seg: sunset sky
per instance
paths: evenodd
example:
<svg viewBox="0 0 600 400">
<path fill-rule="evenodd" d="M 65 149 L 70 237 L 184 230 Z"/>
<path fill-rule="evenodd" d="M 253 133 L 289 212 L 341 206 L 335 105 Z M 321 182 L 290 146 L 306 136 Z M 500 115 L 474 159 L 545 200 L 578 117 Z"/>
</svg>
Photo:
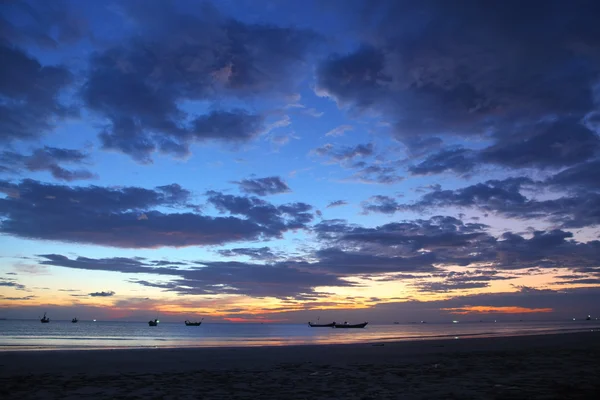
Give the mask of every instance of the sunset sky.
<svg viewBox="0 0 600 400">
<path fill-rule="evenodd" d="M 2 1 L 0 11 L 0 318 L 36 318 L 46 310 L 52 318 L 145 320 L 158 314 L 165 322 L 204 317 L 209 321 L 300 322 L 318 319 L 375 322 L 468 319 L 558 319 L 600 314 L 600 1 L 492 1 L 311 0 L 131 1 Z"/>
</svg>

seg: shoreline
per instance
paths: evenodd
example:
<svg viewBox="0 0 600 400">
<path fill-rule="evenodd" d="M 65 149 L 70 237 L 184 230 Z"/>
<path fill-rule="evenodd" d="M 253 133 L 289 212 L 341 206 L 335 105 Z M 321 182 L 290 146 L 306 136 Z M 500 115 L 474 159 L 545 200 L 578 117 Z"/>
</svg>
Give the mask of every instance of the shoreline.
<svg viewBox="0 0 600 400">
<path fill-rule="evenodd" d="M 600 376 L 600 332 L 575 333 L 485 338 L 390 342 L 380 343 L 229 348 L 120 349 L 116 350 L 39 352 L 4 352 L 0 358 L 0 395 L 6 399 L 97 398 L 133 398 L 280 399 L 309 400 L 316 393 L 323 399 L 428 399 L 436 398 L 451 399 L 537 399 L 595 399 L 600 390 L 600 381 L 594 378 Z"/>
<path fill-rule="evenodd" d="M 263 338 L 250 341 L 243 345 L 224 345 L 215 340 L 213 345 L 206 342 L 198 345 L 154 344 L 139 346 L 88 346 L 66 345 L 61 346 L 43 345 L 0 345 L 0 355 L 5 353 L 24 352 L 98 351 L 135 350 L 181 349 L 186 350 L 216 348 L 232 349 L 241 348 L 257 348 L 274 347 L 279 348 L 299 346 L 301 347 L 318 346 L 352 345 L 386 343 L 425 342 L 444 340 L 462 340 L 483 339 L 559 335 L 590 332 L 600 332 L 600 326 L 596 325 L 585 328 L 572 328 L 556 329 L 545 331 L 525 331 L 521 332 L 497 333 L 490 332 L 482 333 L 417 336 L 387 337 L 351 340 L 340 342 L 328 342 L 314 343 L 298 341 L 281 342 L 270 344 L 264 344 L 270 338 Z M 168 342 L 173 339 L 148 339 L 160 342 Z M 90 340 L 116 340 L 114 339 L 94 338 Z M 65 340 L 73 340 L 72 337 Z M 248 344 L 254 342 L 258 344 Z"/>
<path fill-rule="evenodd" d="M 33 372 L 30 365 L 48 365 L 48 354 L 57 355 L 62 360 L 72 361 L 84 355 L 89 361 L 99 357 L 108 361 L 112 358 L 122 361 L 133 355 L 142 357 L 151 361 L 158 355 L 163 362 L 165 356 L 176 358 L 188 354 L 195 356 L 218 355 L 223 362 L 232 361 L 236 362 L 236 358 L 251 357 L 261 354 L 264 362 L 269 358 L 264 355 L 286 355 L 292 358 L 310 359 L 313 355 L 317 362 L 324 357 L 318 356 L 345 351 L 352 354 L 358 350 L 368 353 L 367 349 L 393 349 L 395 354 L 406 356 L 417 355 L 421 356 L 441 352 L 482 351 L 494 351 L 518 349 L 526 344 L 528 349 L 567 343 L 577 348 L 585 342 L 585 347 L 595 339 L 600 350 L 600 329 L 592 332 L 576 332 L 549 334 L 467 338 L 461 339 L 444 339 L 379 342 L 320 344 L 238 347 L 233 346 L 211 347 L 160 347 L 68 350 L 64 349 L 32 351 L 0 351 L 1 366 L 7 365 L 7 360 L 29 359 L 28 372 Z M 214 368 L 216 364 L 206 365 L 199 363 L 189 367 Z M 223 363 L 224 368 L 229 366 Z"/>
</svg>

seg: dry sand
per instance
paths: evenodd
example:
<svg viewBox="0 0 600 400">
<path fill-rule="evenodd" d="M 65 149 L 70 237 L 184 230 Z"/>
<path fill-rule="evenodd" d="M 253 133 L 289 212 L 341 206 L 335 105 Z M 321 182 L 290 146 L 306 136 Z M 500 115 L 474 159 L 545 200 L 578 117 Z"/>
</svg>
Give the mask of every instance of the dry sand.
<svg viewBox="0 0 600 400">
<path fill-rule="evenodd" d="M 536 336 L 385 343 L 377 345 L 370 344 L 244 348 L 221 348 L 11 352 L 0 353 L 0 399 L 56 398 L 61 399 L 103 398 L 108 399 L 339 399 L 600 399 L 600 332 Z"/>
</svg>

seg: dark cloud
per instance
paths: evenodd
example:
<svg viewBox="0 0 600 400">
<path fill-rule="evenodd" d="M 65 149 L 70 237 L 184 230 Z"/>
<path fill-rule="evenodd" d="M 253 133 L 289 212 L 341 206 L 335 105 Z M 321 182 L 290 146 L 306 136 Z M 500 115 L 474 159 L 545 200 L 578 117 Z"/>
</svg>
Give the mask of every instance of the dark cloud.
<svg viewBox="0 0 600 400">
<path fill-rule="evenodd" d="M 77 110 L 59 101 L 59 94 L 73 82 L 72 74 L 63 66 L 44 66 L 38 61 L 20 50 L 0 41 L 0 87 L 0 95 L 3 99 L 0 105 L 0 142 L 10 142 L 16 140 L 30 140 L 35 139 L 52 130 L 57 122 L 67 117 L 77 115 Z"/>
<path fill-rule="evenodd" d="M 280 177 L 274 176 L 270 177 L 251 179 L 244 179 L 238 182 L 235 182 L 239 187 L 242 192 L 262 196 L 290 192 L 292 191 Z"/>
<path fill-rule="evenodd" d="M 409 171 L 415 175 L 437 174 L 450 171 L 458 175 L 467 175 L 477 170 L 480 166 L 485 164 L 517 169 L 522 168 L 555 169 L 574 165 L 596 157 L 600 152 L 600 137 L 577 121 L 568 119 L 532 124 L 520 127 L 509 134 L 497 134 L 496 143 L 481 150 L 473 150 L 460 147 L 445 149 L 429 155 L 421 162 L 409 167 Z"/>
<path fill-rule="evenodd" d="M 546 182 L 549 186 L 555 189 L 582 191 L 591 190 L 600 190 L 600 160 L 596 160 L 584 163 L 568 168 L 549 178 Z"/>
<path fill-rule="evenodd" d="M 487 211 L 492 211 L 511 208 L 517 206 L 524 206 L 527 202 L 527 198 L 519 192 L 528 185 L 533 185 L 534 181 L 528 178 L 508 178 L 503 180 L 491 180 L 455 190 L 437 190 L 424 194 L 419 201 L 409 206 L 398 207 L 398 209 L 415 209 L 422 210 L 433 208 L 454 206 L 459 207 L 471 207 L 475 206 Z"/>
<path fill-rule="evenodd" d="M 42 264 L 76 269 L 119 272 L 129 274 L 147 274 L 168 277 L 172 280 L 165 282 L 154 282 L 138 279 L 132 281 L 145 286 L 154 287 L 184 295 L 233 294 L 260 297 L 268 296 L 286 298 L 314 292 L 314 288 L 320 286 L 350 286 L 351 284 L 329 273 L 314 273 L 296 268 L 294 264 L 282 263 L 270 264 L 266 265 L 236 262 L 202 262 L 191 268 L 182 269 L 170 268 L 157 268 L 134 259 L 126 258 L 94 259 L 82 257 L 71 259 L 63 255 L 50 254 L 42 256 Z"/>
<path fill-rule="evenodd" d="M 339 273 L 345 270 L 349 273 L 402 272 L 435 272 L 434 264 L 466 265 L 491 260 L 496 255 L 493 251 L 495 239 L 485 232 L 486 226 L 481 224 L 466 224 L 456 218 L 437 216 L 427 220 L 420 220 L 391 223 L 373 228 L 366 228 L 355 225 L 349 225 L 341 220 L 330 220 L 319 223 L 313 228 L 320 240 L 330 246 L 315 253 L 319 260 L 317 264 L 320 268 L 333 268 Z"/>
<path fill-rule="evenodd" d="M 344 200 L 337 200 L 329 203 L 326 207 L 326 208 L 330 208 L 342 206 L 349 204 Z"/>
<path fill-rule="evenodd" d="M 515 279 L 515 276 L 508 276 L 500 275 L 495 271 L 487 271 L 483 272 L 475 271 L 469 271 L 465 272 L 452 272 L 445 274 L 446 282 L 452 282 L 456 283 L 465 282 L 488 282 L 498 280 L 508 280 Z"/>
<path fill-rule="evenodd" d="M 276 206 L 256 197 L 247 197 L 228 195 L 214 191 L 208 191 L 208 202 L 221 212 L 227 212 L 233 215 L 240 215 L 245 216 L 247 220 L 264 226 L 268 229 L 272 229 L 281 232 L 287 230 L 305 228 L 308 223 L 312 221 L 313 216 L 310 212 L 313 207 L 305 203 L 293 203 Z M 280 234 L 273 232 L 276 235 Z"/>
<path fill-rule="evenodd" d="M 0 37 L 4 39 L 20 45 L 34 44 L 40 47 L 55 49 L 60 45 L 75 43 L 87 35 L 88 31 L 87 21 L 63 0 L 50 1 L 28 1 L 15 0 L 0 3 L 1 14 L 0 19 Z"/>
<path fill-rule="evenodd" d="M 153 260 L 155 261 L 151 261 L 151 265 L 154 266 L 185 266 L 191 264 L 187 262 L 176 261 L 164 260 Z M 139 261 L 145 260 L 140 258 Z"/>
<path fill-rule="evenodd" d="M 420 290 L 441 292 L 488 287 L 491 281 L 513 279 L 519 275 L 511 271 L 530 271 L 534 268 L 549 270 L 564 268 L 577 273 L 581 284 L 592 283 L 589 273 L 600 271 L 600 240 L 586 243 L 574 241 L 571 233 L 559 230 L 547 231 L 534 231 L 529 238 L 508 232 L 497 238 L 487 232 L 488 226 L 477 223 L 466 223 L 454 217 L 437 216 L 426 220 L 395 222 L 372 228 L 348 224 L 342 220 L 325 220 L 315 226 L 314 231 L 323 247 L 302 257 L 280 261 L 273 261 L 274 255 L 270 248 L 237 248 L 219 251 L 224 256 L 247 256 L 269 262 L 266 264 L 200 261 L 180 267 L 157 267 L 156 262 L 130 258 L 93 259 L 82 257 L 74 259 L 54 254 L 43 255 L 40 264 L 88 270 L 105 271 L 159 276 L 162 280 L 133 279 L 139 284 L 185 295 L 235 294 L 262 297 L 268 296 L 300 299 L 314 292 L 314 288 L 322 286 L 353 286 L 344 277 L 361 276 L 365 279 L 385 273 L 389 279 L 412 279 Z M 478 267 L 460 272 L 447 272 L 443 266 Z"/>
<path fill-rule="evenodd" d="M 600 241 L 590 241 L 586 243 L 582 243 L 572 240 L 573 234 L 562 230 L 554 230 L 550 231 L 534 231 L 532 237 L 528 239 L 513 233 L 504 233 L 496 245 L 496 267 L 503 269 L 519 269 L 536 267 L 549 268 L 558 268 L 563 267 L 575 270 L 597 267 L 600 263 Z"/>
<path fill-rule="evenodd" d="M 86 107 L 107 119 L 108 124 L 100 136 L 105 148 L 118 150 L 143 163 L 151 163 L 151 156 L 156 149 L 180 157 L 188 154 L 190 145 L 195 142 L 210 140 L 231 143 L 247 142 L 265 131 L 264 117 L 241 110 L 218 110 L 202 116 L 189 115 L 179 106 L 186 101 L 213 100 L 234 96 L 245 99 L 251 96 L 290 92 L 295 80 L 295 74 L 317 39 L 316 35 L 309 31 L 256 24 L 248 24 L 222 16 L 207 3 L 182 13 L 167 5 L 140 3 L 133 2 L 125 6 L 125 13 L 140 27 L 137 37 L 118 46 L 99 52 L 92 57 L 89 72 L 82 93 Z"/>
<path fill-rule="evenodd" d="M 499 137 L 498 143 L 481 151 L 480 158 L 481 162 L 492 163 L 512 168 L 518 168 L 533 167 L 542 169 L 547 168 L 557 168 L 574 165 L 597 156 L 600 152 L 600 137 L 577 121 L 572 119 L 566 119 L 549 122 L 543 122 L 530 126 L 522 127 L 510 136 L 504 135 Z"/>
<path fill-rule="evenodd" d="M 412 251 L 432 250 L 449 247 L 458 247 L 471 245 L 473 241 L 478 241 L 489 236 L 485 232 L 488 227 L 482 224 L 470 223 L 464 223 L 456 218 L 445 216 L 435 216 L 427 220 L 422 219 L 384 224 L 375 228 L 349 227 L 339 233 L 335 240 L 345 242 L 371 243 L 389 246 L 403 245 L 409 247 L 405 250 Z M 396 248 L 397 253 L 402 255 L 402 249 Z M 319 225 L 315 229 L 319 232 Z M 327 233 L 327 228 L 323 229 Z"/>
<path fill-rule="evenodd" d="M 400 204 L 393 198 L 388 196 L 382 195 L 377 195 L 369 197 L 369 199 L 361 203 L 364 213 L 374 212 L 386 214 L 393 214 L 400 209 Z"/>
<path fill-rule="evenodd" d="M 454 272 L 438 274 L 434 274 L 436 278 L 444 278 L 444 281 L 420 281 L 410 284 L 422 292 L 449 292 L 453 291 L 483 288 L 489 287 L 491 281 L 500 280 L 507 280 L 514 279 L 516 277 L 500 275 L 494 271 L 478 272 L 480 271 L 469 271 L 465 272 Z"/>
<path fill-rule="evenodd" d="M 459 175 L 463 175 L 469 173 L 476 167 L 477 163 L 472 150 L 461 148 L 457 148 L 455 149 L 447 149 L 430 155 L 421 162 L 408 168 L 409 171 L 414 175 L 423 175 L 436 174 L 451 171 Z"/>
<path fill-rule="evenodd" d="M 579 279 L 576 279 L 568 280 L 560 282 L 555 282 L 555 284 L 559 284 L 578 285 L 600 285 L 600 278 L 583 278 Z"/>
<path fill-rule="evenodd" d="M 37 296 L 32 295 L 21 297 L 10 297 L 2 295 L 0 295 L 0 299 L 7 301 L 26 301 L 31 300 L 36 298 Z"/>
<path fill-rule="evenodd" d="M 115 295 L 115 292 L 113 291 L 108 291 L 106 292 L 102 291 L 100 292 L 95 292 L 89 293 L 89 296 L 94 297 L 111 297 Z"/>
<path fill-rule="evenodd" d="M 578 1 L 567 4 L 559 1 L 504 2 L 498 7 L 473 0 L 462 1 L 460 5 L 441 0 L 418 3 L 385 0 L 376 2 L 359 1 L 344 5 L 344 12 L 354 16 L 349 27 L 364 44 L 348 54 L 333 54 L 317 68 L 317 91 L 334 99 L 353 114 L 357 112 L 378 113 L 391 122 L 393 135 L 409 148 L 411 157 L 425 154 L 425 158 L 409 168 L 413 174 L 422 175 L 449 171 L 462 175 L 469 173 L 482 163 L 514 168 L 557 168 L 574 165 L 597 155 L 600 148 L 599 138 L 580 123 L 585 118 L 589 127 L 592 122 L 586 115 L 595 109 L 593 90 L 600 72 L 600 35 L 595 20 L 600 11 L 597 3 L 590 1 Z M 492 143 L 485 150 L 455 149 L 438 151 L 443 142 L 457 136 Z"/>
<path fill-rule="evenodd" d="M 93 179 L 97 176 L 89 171 L 84 169 L 72 170 L 65 169 L 61 164 L 72 164 L 79 165 L 86 164 L 89 160 L 89 155 L 77 150 L 56 148 L 47 146 L 35 150 L 29 155 L 20 154 L 15 152 L 7 151 L 0 153 L 0 168 L 7 172 L 16 173 L 20 173 L 24 171 L 34 172 L 41 171 L 49 171 L 55 179 L 66 181 Z"/>
<path fill-rule="evenodd" d="M 485 212 L 492 212 L 505 217 L 526 220 L 532 219 L 546 220 L 566 228 L 576 228 L 588 226 L 595 226 L 600 224 L 600 193 L 593 191 L 587 191 L 581 188 L 591 181 L 596 171 L 588 171 L 579 166 L 564 171 L 549 179 L 545 182 L 535 182 L 528 178 L 509 178 L 502 180 L 491 180 L 454 190 L 438 190 L 424 194 L 419 200 L 411 204 L 399 204 L 394 200 L 389 199 L 369 201 L 363 204 L 365 211 L 385 212 L 391 214 L 395 211 L 408 210 L 426 212 L 447 207 L 476 208 Z M 526 189 L 538 189 L 546 187 L 567 190 L 571 188 L 577 192 L 553 199 L 541 200 L 526 197 L 522 192 Z"/>
<path fill-rule="evenodd" d="M 97 271 L 108 271 L 137 274 L 138 273 L 142 274 L 175 275 L 179 272 L 177 268 L 154 267 L 153 265 L 144 263 L 138 260 L 131 258 L 119 257 L 95 259 L 84 257 L 78 257 L 75 259 L 71 259 L 63 255 L 55 254 L 38 255 L 43 259 L 39 263 L 43 265 L 57 266 L 84 270 Z"/>
<path fill-rule="evenodd" d="M 308 266 L 312 269 L 319 270 L 342 275 L 367 274 L 391 273 L 396 272 L 432 272 L 437 270 L 433 265 L 436 256 L 428 254 L 417 254 L 413 256 L 395 256 L 390 254 L 382 255 L 378 255 L 373 252 L 366 251 L 344 250 L 338 247 L 329 247 L 314 252 L 319 261 Z"/>
<path fill-rule="evenodd" d="M 276 259 L 277 257 L 270 248 L 265 246 L 260 248 L 236 248 L 224 250 L 219 250 L 218 253 L 222 256 L 227 257 L 231 257 L 246 256 L 254 260 L 267 260 L 265 261 Z"/>
<path fill-rule="evenodd" d="M 422 282 L 412 285 L 422 292 L 447 292 L 459 290 L 463 290 L 483 288 L 489 287 L 489 282 L 482 281 L 478 282 L 459 282 L 445 281 L 443 282 Z"/>
<path fill-rule="evenodd" d="M 26 288 L 24 285 L 20 284 L 13 279 L 7 278 L 0 278 L 0 286 L 5 287 L 9 287 L 14 288 L 18 290 L 25 290 Z"/>
<path fill-rule="evenodd" d="M 478 223 L 466 223 L 454 217 L 435 216 L 427 220 L 417 220 L 391 223 L 372 228 L 350 225 L 341 220 L 327 220 L 315 225 L 314 229 L 320 241 L 329 247 L 315 254 L 320 261 L 316 265 L 321 265 L 323 260 L 338 259 L 340 270 L 352 270 L 354 264 L 369 265 L 368 257 L 377 256 L 377 260 L 371 262 L 371 266 L 379 261 L 384 268 L 388 262 L 391 268 L 386 272 L 432 272 L 431 266 L 456 265 L 465 266 L 488 265 L 497 270 L 517 270 L 535 268 L 568 268 L 575 271 L 584 272 L 598 268 L 600 261 L 600 241 L 578 242 L 572 239 L 573 234 L 562 230 L 534 231 L 529 238 L 508 231 L 497 239 L 488 232 L 488 226 Z M 483 278 L 471 275 L 463 279 L 453 274 L 439 276 L 448 278 L 448 282 L 471 281 L 487 281 L 500 278 Z M 405 262 L 412 264 L 407 268 L 403 266 Z M 354 260 L 344 259 L 354 256 Z M 493 276 L 489 272 L 482 275 Z"/>
<path fill-rule="evenodd" d="M 0 199 L 0 214 L 4 219 L 0 228 L 2 233 L 25 238 L 51 240 L 76 243 L 86 243 L 127 248 L 149 248 L 165 246 L 179 247 L 184 246 L 222 244 L 231 242 L 278 237 L 286 230 L 304 228 L 313 218 L 308 204 L 294 203 L 276 207 L 259 199 L 212 194 L 209 201 L 219 204 L 221 211 L 246 217 L 223 216 L 213 217 L 185 210 L 190 208 L 194 211 L 197 207 L 189 203 L 191 193 L 176 184 L 158 187 L 152 190 L 134 187 L 108 188 L 95 186 L 77 187 L 44 184 L 33 180 L 25 180 L 18 184 L 0 182 L 0 192 L 8 195 Z M 156 211 L 160 208 L 177 209 L 182 212 Z"/>
</svg>

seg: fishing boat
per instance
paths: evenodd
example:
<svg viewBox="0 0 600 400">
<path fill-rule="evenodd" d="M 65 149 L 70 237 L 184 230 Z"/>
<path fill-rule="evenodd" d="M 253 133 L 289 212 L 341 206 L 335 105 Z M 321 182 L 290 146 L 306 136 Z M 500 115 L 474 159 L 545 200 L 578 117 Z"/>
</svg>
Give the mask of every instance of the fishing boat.
<svg viewBox="0 0 600 400">
<path fill-rule="evenodd" d="M 310 322 L 307 324 L 311 327 L 327 327 L 332 328 L 336 326 L 336 323 L 334 322 L 327 324 L 320 324 L 316 323 L 314 324 Z"/>
<path fill-rule="evenodd" d="M 334 327 L 337 328 L 365 328 L 368 323 L 369 322 L 365 322 L 360 324 L 349 324 L 346 322 L 343 324 L 335 324 Z"/>
<path fill-rule="evenodd" d="M 44 313 L 44 316 L 40 319 L 41 323 L 49 323 L 50 321 L 50 320 L 46 315 L 46 313 Z"/>
<path fill-rule="evenodd" d="M 320 317 L 318 317 L 316 323 L 308 322 L 308 325 L 311 327 L 321 327 L 325 328 L 326 327 L 333 328 L 336 324 L 336 322 L 335 321 L 331 323 L 325 324 L 321 324 L 319 323 Z"/>
<path fill-rule="evenodd" d="M 148 325 L 152 327 L 153 326 L 157 326 L 159 322 L 159 320 L 157 319 L 153 320 L 150 320 L 148 323 Z"/>
<path fill-rule="evenodd" d="M 189 320 L 184 321 L 186 326 L 200 326 L 204 318 L 203 318 L 199 321 L 195 322 L 187 321 Z"/>
<path fill-rule="evenodd" d="M 586 320 L 589 320 L 587 321 L 591 320 L 591 315 L 588 315 L 586 318 Z"/>
<path fill-rule="evenodd" d="M 78 318 L 74 317 L 76 318 L 73 318 L 71 322 L 73 323 L 77 323 L 78 322 Z"/>
</svg>

